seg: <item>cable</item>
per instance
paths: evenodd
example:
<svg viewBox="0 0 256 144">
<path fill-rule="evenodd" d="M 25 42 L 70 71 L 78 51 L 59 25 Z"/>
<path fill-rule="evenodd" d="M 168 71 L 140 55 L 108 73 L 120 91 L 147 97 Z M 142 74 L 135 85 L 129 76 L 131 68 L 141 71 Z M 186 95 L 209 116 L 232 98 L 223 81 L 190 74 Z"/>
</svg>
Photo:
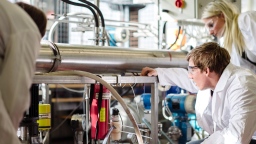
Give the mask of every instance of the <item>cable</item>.
<svg viewBox="0 0 256 144">
<path fill-rule="evenodd" d="M 87 86 L 85 83 L 83 93 L 83 114 L 87 113 L 86 112 L 86 108 L 85 101 L 86 98 L 86 102 L 88 100 L 87 93 Z"/>
<path fill-rule="evenodd" d="M 95 21 L 95 27 L 99 27 L 99 22 L 97 16 L 97 14 L 95 12 L 90 6 L 83 4 L 72 2 L 68 0 L 61 0 L 64 2 L 72 5 L 84 7 L 89 9 L 92 13 L 94 17 Z"/>
<path fill-rule="evenodd" d="M 90 2 L 89 2 L 85 0 L 78 0 L 81 2 L 85 3 L 89 5 L 95 9 L 96 9 L 99 14 L 101 18 L 102 27 L 105 27 L 105 23 L 103 15 L 99 8 L 95 5 Z"/>
<path fill-rule="evenodd" d="M 74 90 L 66 87 L 60 84 L 57 85 L 59 85 L 63 88 L 69 91 L 79 93 L 84 93 L 84 90 L 78 91 L 80 90 Z"/>
<path fill-rule="evenodd" d="M 54 133 L 59 127 L 63 125 L 66 120 L 75 112 L 75 110 L 81 106 L 83 102 L 80 102 L 80 104 L 67 116 L 55 129 L 50 132 L 50 134 Z"/>
<path fill-rule="evenodd" d="M 168 49 L 167 47 L 168 51 L 177 41 L 178 40 L 181 28 L 181 26 L 179 26 L 178 33 L 175 41 Z"/>
<path fill-rule="evenodd" d="M 174 126 L 176 126 L 174 119 L 175 121 L 175 119 L 172 114 L 172 113 L 169 108 L 170 107 L 166 106 L 166 100 L 164 100 L 165 105 L 164 103 L 165 111 L 166 109 L 167 113 L 172 117 L 172 120 L 170 121 L 172 121 Z"/>
<path fill-rule="evenodd" d="M 130 87 L 123 93 L 119 95 L 122 97 L 128 93 L 131 89 L 131 87 Z M 114 100 L 112 101 L 110 106 L 113 107 L 115 105 L 117 105 L 115 104 L 119 101 L 116 100 Z M 137 84 L 138 83 L 134 83 L 132 87 L 135 87 Z"/>
<path fill-rule="evenodd" d="M 123 132 L 123 121 L 121 116 L 119 112 L 118 114 L 120 117 L 122 124 L 121 132 L 122 130 Z M 122 135 L 121 133 L 121 137 L 122 139 Z"/>
<path fill-rule="evenodd" d="M 108 32 L 106 31 L 107 36 L 109 39 L 114 45 L 114 46 L 118 46 L 116 44 L 116 42 L 114 42 L 114 41 L 110 36 Z"/>
<path fill-rule="evenodd" d="M 136 102 L 137 111 L 140 117 L 138 106 L 137 101 L 135 99 L 136 95 L 135 97 L 135 93 L 132 86 L 129 84 L 133 92 L 134 96 L 135 104 Z"/>
<path fill-rule="evenodd" d="M 176 126 L 175 122 L 175 118 L 173 117 L 172 113 L 166 103 L 165 94 L 165 92 L 163 92 L 163 96 L 164 106 L 164 110 L 173 118 L 171 120 L 174 126 Z M 163 112 L 164 114 L 164 111 Z"/>
</svg>

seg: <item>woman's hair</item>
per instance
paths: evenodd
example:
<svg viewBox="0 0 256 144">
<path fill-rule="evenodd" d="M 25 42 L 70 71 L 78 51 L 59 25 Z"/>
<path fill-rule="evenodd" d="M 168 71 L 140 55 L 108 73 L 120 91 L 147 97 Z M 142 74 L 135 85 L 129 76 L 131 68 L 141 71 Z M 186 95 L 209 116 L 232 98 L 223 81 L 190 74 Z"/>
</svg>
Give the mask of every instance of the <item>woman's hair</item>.
<svg viewBox="0 0 256 144">
<path fill-rule="evenodd" d="M 220 16 L 222 12 L 225 18 L 225 23 L 224 42 L 224 46 L 228 51 L 230 54 L 232 51 L 232 45 L 234 44 L 238 53 L 241 55 L 244 50 L 244 38 L 239 28 L 238 23 L 238 18 L 240 13 L 237 12 L 237 8 L 231 3 L 228 2 L 224 0 L 217 0 L 213 2 L 211 2 L 206 6 L 202 15 L 202 19 L 210 18 L 211 17 L 216 16 Z"/>
<path fill-rule="evenodd" d="M 202 71 L 204 71 L 207 66 L 211 72 L 213 71 L 219 75 L 221 75 L 224 70 L 226 67 L 230 62 L 230 56 L 228 51 L 222 47 L 220 47 L 218 43 L 212 42 L 208 42 L 198 46 L 190 52 L 187 56 L 187 61 L 188 61 L 192 58 L 194 65 L 196 65 L 201 66 L 198 68 Z"/>
<path fill-rule="evenodd" d="M 21 2 L 17 2 L 16 4 L 26 11 L 26 12 L 33 20 L 36 24 L 39 30 L 42 37 L 43 37 L 46 31 L 47 19 L 44 13 L 44 12 L 37 8 L 31 5 Z"/>
</svg>

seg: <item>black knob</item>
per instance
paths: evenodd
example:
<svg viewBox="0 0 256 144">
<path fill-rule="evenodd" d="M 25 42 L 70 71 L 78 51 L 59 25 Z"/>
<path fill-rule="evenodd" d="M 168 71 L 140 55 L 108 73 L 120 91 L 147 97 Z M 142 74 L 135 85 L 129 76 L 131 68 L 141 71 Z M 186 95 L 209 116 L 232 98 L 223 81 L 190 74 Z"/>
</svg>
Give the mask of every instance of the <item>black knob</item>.
<svg viewBox="0 0 256 144">
<path fill-rule="evenodd" d="M 112 111 L 112 115 L 118 115 L 119 111 L 117 108 L 113 108 Z"/>
</svg>

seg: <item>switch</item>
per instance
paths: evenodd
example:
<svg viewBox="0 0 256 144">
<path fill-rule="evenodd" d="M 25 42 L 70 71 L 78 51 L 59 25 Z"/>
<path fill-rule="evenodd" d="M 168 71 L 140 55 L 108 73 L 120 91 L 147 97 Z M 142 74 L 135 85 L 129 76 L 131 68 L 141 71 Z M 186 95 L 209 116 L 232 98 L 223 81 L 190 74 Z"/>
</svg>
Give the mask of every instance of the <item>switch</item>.
<svg viewBox="0 0 256 144">
<path fill-rule="evenodd" d="M 183 8 L 184 6 L 184 0 L 176 0 L 175 2 L 175 6 L 178 8 Z"/>
</svg>

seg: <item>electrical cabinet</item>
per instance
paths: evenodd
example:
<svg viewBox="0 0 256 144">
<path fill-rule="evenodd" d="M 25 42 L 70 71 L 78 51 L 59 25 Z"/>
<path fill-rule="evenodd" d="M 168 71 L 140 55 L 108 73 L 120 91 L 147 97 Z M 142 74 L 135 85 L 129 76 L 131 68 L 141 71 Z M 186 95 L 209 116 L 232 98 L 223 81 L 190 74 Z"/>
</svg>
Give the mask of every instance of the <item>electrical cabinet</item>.
<svg viewBox="0 0 256 144">
<path fill-rule="evenodd" d="M 163 11 L 163 13 L 166 13 L 172 18 L 177 20 L 194 19 L 201 19 L 201 16 L 204 9 L 206 5 L 210 2 L 215 1 L 213 0 L 162 0 L 161 3 L 161 7 Z M 241 12 L 241 0 L 226 0 L 233 3 L 237 7 L 239 12 Z M 165 20 L 166 18 L 167 17 L 162 18 Z M 163 14 L 165 15 L 167 14 Z"/>
</svg>

